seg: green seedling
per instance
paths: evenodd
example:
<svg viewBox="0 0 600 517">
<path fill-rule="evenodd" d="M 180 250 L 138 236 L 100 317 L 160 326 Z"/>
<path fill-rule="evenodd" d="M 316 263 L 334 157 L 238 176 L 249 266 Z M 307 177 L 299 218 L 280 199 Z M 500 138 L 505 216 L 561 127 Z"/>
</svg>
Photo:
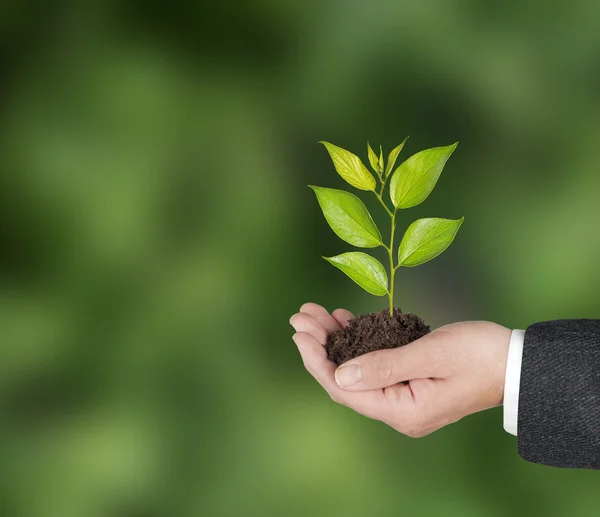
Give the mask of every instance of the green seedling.
<svg viewBox="0 0 600 517">
<path fill-rule="evenodd" d="M 352 186 L 360 190 L 372 192 L 388 214 L 391 222 L 390 237 L 386 242 L 364 203 L 353 194 L 341 190 L 312 186 L 324 215 L 332 230 L 344 241 L 358 248 L 386 248 L 389 260 L 389 280 L 385 267 L 376 259 L 362 252 L 349 252 L 336 256 L 323 258 L 342 271 L 361 287 L 375 296 L 389 296 L 390 316 L 393 316 L 395 272 L 401 267 L 412 267 L 420 265 L 438 256 L 452 243 L 464 219 L 425 218 L 414 221 L 407 229 L 396 253 L 395 246 L 395 236 L 398 211 L 419 205 L 429 196 L 436 184 L 446 163 L 458 144 L 424 150 L 411 156 L 393 171 L 397 159 L 407 139 L 391 151 L 386 164 L 381 146 L 379 157 L 367 143 L 368 158 L 375 177 L 355 154 L 327 142 L 323 142 L 339 175 Z M 389 179 L 390 208 L 384 199 L 384 192 Z"/>
</svg>

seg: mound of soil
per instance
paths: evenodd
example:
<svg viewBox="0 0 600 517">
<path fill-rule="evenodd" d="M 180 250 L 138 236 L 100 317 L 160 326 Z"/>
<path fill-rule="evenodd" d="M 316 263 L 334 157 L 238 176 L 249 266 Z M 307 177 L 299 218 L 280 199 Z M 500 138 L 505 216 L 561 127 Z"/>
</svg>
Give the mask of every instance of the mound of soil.
<svg viewBox="0 0 600 517">
<path fill-rule="evenodd" d="M 344 329 L 331 333 L 326 344 L 326 349 L 329 359 L 339 366 L 343 363 L 353 358 L 376 350 L 396 348 L 416 340 L 430 332 L 430 327 L 417 315 L 410 313 L 405 314 L 397 307 L 390 318 L 389 308 L 379 313 L 370 313 L 361 315 L 350 321 L 349 325 Z"/>
</svg>

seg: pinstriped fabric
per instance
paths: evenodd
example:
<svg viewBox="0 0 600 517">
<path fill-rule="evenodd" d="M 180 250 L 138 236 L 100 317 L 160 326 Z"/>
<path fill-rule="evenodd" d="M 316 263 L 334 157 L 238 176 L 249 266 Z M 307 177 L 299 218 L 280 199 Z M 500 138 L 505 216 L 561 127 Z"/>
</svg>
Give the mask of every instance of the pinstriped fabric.
<svg viewBox="0 0 600 517">
<path fill-rule="evenodd" d="M 518 444 L 519 454 L 528 461 L 558 467 L 600 469 L 600 320 L 565 320 L 537 323 L 528 328 L 525 334 L 521 378 L 518 417 Z"/>
</svg>

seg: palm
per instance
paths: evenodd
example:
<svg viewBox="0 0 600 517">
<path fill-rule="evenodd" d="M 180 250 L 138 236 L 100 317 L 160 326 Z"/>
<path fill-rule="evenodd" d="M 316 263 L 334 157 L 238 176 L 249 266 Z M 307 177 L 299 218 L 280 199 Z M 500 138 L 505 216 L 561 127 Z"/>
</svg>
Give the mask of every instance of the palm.
<svg viewBox="0 0 600 517">
<path fill-rule="evenodd" d="M 324 346 L 329 333 L 344 328 L 354 316 L 347 310 L 339 309 L 330 314 L 322 306 L 309 303 L 302 306 L 299 313 L 293 316 L 290 321 L 297 332 L 293 338 L 301 354 L 306 368 L 325 389 L 334 401 L 347 406 L 368 417 L 383 421 L 396 428 L 396 415 L 411 413 L 425 402 L 440 381 L 428 378 L 416 379 L 407 379 L 407 383 L 397 383 L 387 387 L 366 391 L 348 391 L 339 387 L 335 380 L 336 365 L 328 359 Z"/>
</svg>

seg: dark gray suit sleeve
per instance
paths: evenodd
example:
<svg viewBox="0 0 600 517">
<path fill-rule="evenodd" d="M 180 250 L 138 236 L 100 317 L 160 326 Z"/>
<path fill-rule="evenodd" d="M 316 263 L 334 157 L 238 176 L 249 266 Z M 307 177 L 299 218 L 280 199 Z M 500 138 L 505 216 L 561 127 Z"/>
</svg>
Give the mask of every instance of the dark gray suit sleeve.
<svg viewBox="0 0 600 517">
<path fill-rule="evenodd" d="M 528 461 L 558 467 L 600 469 L 600 320 L 562 320 L 534 324 L 526 330 L 523 350 L 518 413 L 518 444 L 519 454 Z"/>
</svg>

